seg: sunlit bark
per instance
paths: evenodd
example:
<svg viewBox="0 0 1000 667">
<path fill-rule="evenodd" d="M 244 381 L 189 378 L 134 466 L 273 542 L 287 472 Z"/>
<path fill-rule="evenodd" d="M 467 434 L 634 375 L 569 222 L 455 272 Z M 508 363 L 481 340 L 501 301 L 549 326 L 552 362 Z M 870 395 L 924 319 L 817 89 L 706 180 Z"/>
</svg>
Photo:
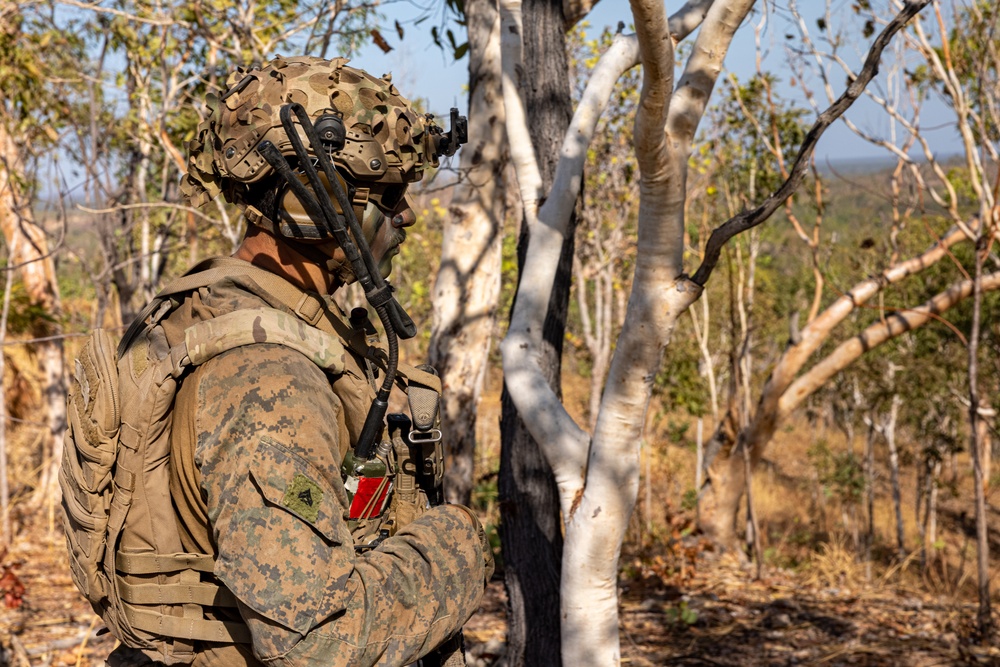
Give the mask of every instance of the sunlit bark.
<svg viewBox="0 0 1000 667">
<path fill-rule="evenodd" d="M 558 482 L 566 533 L 561 586 L 563 663 L 578 665 L 616 664 L 619 658 L 616 579 L 618 557 L 625 527 L 634 507 L 638 483 L 639 437 L 655 371 L 676 320 L 702 292 L 682 274 L 684 179 L 688 149 L 733 32 L 752 4 L 750 0 L 720 8 L 714 18 L 710 11 L 687 68 L 676 119 L 670 115 L 673 90 L 673 38 L 663 7 L 654 2 L 632 4 L 644 68 L 643 94 L 634 134 L 641 175 L 638 255 L 633 289 L 624 326 L 611 367 L 593 440 L 575 424 L 537 370 L 534 358 L 568 216 L 579 190 L 585 151 L 616 79 L 634 62 L 635 42 L 620 34 L 595 69 L 568 132 L 550 197 L 543 194 L 518 91 L 520 15 L 517 1 L 503 2 L 504 92 L 508 115 L 508 132 L 531 238 L 511 326 L 502 347 L 506 382 L 530 431 L 544 449 Z"/>
<path fill-rule="evenodd" d="M 48 502 L 51 509 L 58 500 L 57 470 L 62 456 L 63 436 L 66 424 L 64 367 L 60 320 L 62 312 L 54 265 L 45 233 L 35 222 L 31 208 L 23 194 L 22 185 L 24 176 L 21 149 L 0 121 L 0 225 L 7 248 L 8 267 L 19 271 L 29 301 L 46 313 L 46 319 L 35 322 L 33 332 L 35 337 L 52 339 L 37 343 L 38 358 L 43 377 L 42 392 L 46 407 L 48 430 L 41 447 L 42 467 L 35 500 Z"/>
<path fill-rule="evenodd" d="M 469 78 L 471 83 L 469 105 L 469 135 L 472 140 L 461 152 L 460 169 L 463 178 L 456 187 L 444 226 L 441 261 L 433 292 L 434 321 L 429 352 L 430 362 L 441 374 L 444 388 L 442 422 L 447 454 L 445 491 L 450 502 L 469 504 L 472 487 L 477 410 L 487 368 L 500 288 L 501 244 L 505 193 L 503 174 L 506 161 L 503 143 L 505 128 L 500 86 L 499 14 L 494 0 L 473 0 L 465 5 L 470 47 Z"/>
</svg>

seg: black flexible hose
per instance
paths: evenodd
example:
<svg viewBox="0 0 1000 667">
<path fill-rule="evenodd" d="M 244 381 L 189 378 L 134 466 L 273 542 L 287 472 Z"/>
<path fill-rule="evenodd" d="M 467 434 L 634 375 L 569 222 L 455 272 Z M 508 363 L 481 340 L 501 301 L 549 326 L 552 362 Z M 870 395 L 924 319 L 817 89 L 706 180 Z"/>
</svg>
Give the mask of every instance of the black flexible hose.
<svg viewBox="0 0 1000 667">
<path fill-rule="evenodd" d="M 369 294 L 367 285 L 361 283 L 371 304 L 377 309 L 378 304 L 385 303 L 387 315 L 397 337 L 412 338 L 416 333 L 415 326 L 405 311 L 391 295 L 391 289 L 383 278 L 368 246 L 361 225 L 353 211 L 353 204 L 342 186 L 335 167 L 325 150 L 317 150 L 316 145 L 323 146 L 315 128 L 303 106 L 297 103 L 284 105 L 279 113 L 283 126 L 296 153 L 302 161 L 302 155 L 306 156 L 306 172 L 312 184 L 313 180 L 308 171 L 315 169 L 291 120 L 291 113 L 295 114 L 310 144 L 313 148 L 316 159 L 324 173 L 341 207 L 345 212 L 344 217 L 361 250 L 361 256 L 368 270 L 368 274 L 377 293 Z M 334 220 L 341 222 L 335 212 L 330 212 Z M 327 198 L 323 198 L 322 204 L 333 205 Z M 356 275 L 361 276 L 360 272 L 356 271 Z M 324 188 L 319 190 L 325 192 Z"/>
<path fill-rule="evenodd" d="M 326 229 L 341 247 L 365 293 L 366 298 L 376 311 L 386 333 L 388 353 L 385 377 L 370 408 L 355 449 L 355 456 L 364 461 L 373 455 L 375 441 L 382 429 L 391 389 L 395 379 L 399 353 L 398 339 L 388 307 L 394 301 L 389 288 L 378 271 L 350 201 L 305 109 L 299 103 L 282 106 L 280 117 L 287 136 L 311 187 L 311 191 L 295 174 L 284 157 L 273 144 L 264 141 L 258 151 L 288 184 L 313 222 Z M 351 238 L 327 195 L 326 189 L 298 132 L 291 117 L 292 112 L 296 115 L 338 201 L 355 239 Z"/>
<path fill-rule="evenodd" d="M 398 363 L 398 339 L 386 305 L 392 297 L 388 286 L 377 269 L 360 225 L 353 210 L 353 205 L 341 184 L 336 171 L 325 151 L 312 123 L 302 105 L 293 103 L 283 106 L 279 113 L 283 126 L 318 202 L 328 229 L 344 250 L 369 301 L 376 311 L 386 332 L 389 357 L 386 376 L 378 393 L 378 399 L 387 400 L 393 384 Z M 295 130 L 292 113 L 296 116 L 341 207 L 343 215 L 354 235 L 353 243 L 342 225 L 329 197 L 324 197 L 326 190 L 300 136 Z M 360 256 L 364 264 L 360 266 L 356 259 Z"/>
<path fill-rule="evenodd" d="M 297 106 L 303 113 L 299 120 L 316 154 L 326 154 L 321 145 L 319 138 L 303 108 L 297 104 L 289 104 L 282 107 L 279 114 L 284 129 L 299 160 L 300 167 L 307 178 L 312 189 L 312 201 L 318 203 L 321 214 L 320 219 L 313 221 L 327 229 L 343 250 L 365 292 L 366 296 L 377 287 L 368 262 L 364 260 L 364 255 L 371 255 L 363 235 L 356 231 L 354 240 L 347 232 L 329 198 L 320 195 L 327 192 L 312 162 L 312 158 L 297 132 L 291 114 Z M 343 197 L 337 196 L 346 220 L 353 216 L 353 208 L 334 171 L 333 175 L 327 174 L 328 180 L 335 191 L 340 189 Z M 308 192 L 308 188 L 293 176 L 294 180 L 300 183 L 301 188 L 291 185 L 301 202 L 300 192 Z M 307 207 L 307 212 L 312 218 L 312 213 Z"/>
<path fill-rule="evenodd" d="M 350 210 L 353 214 L 353 205 L 336 176 L 336 169 L 325 150 L 317 150 L 316 146 L 322 146 L 321 141 L 304 107 L 296 102 L 281 107 L 280 115 L 286 134 L 290 134 L 290 122 L 286 124 L 286 119 L 291 113 L 295 114 L 313 149 L 320 167 L 326 175 L 335 196 L 342 209 L 350 231 L 359 245 L 367 246 L 367 241 L 364 237 L 362 227 L 356 215 L 347 215 L 346 211 Z M 383 287 L 384 281 L 370 251 L 361 254 L 372 280 L 376 287 Z M 301 138 L 296 134 L 294 138 L 290 136 L 294 149 L 297 143 L 301 145 Z M 308 168 L 314 168 L 311 163 Z"/>
</svg>

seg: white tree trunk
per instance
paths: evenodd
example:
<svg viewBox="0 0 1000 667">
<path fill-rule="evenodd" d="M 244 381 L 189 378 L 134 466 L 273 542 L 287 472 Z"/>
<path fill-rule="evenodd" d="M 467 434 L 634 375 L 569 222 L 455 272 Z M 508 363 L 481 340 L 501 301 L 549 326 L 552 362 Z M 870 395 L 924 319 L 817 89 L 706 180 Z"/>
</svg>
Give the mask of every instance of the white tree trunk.
<svg viewBox="0 0 1000 667">
<path fill-rule="evenodd" d="M 20 149 L 0 121 L 0 224 L 8 250 L 8 267 L 19 269 L 29 300 L 44 310 L 53 320 L 36 327 L 35 334 L 40 337 L 58 336 L 60 332 L 61 305 L 53 262 L 43 230 L 35 224 L 30 203 L 23 198 L 17 182 L 24 177 Z M 66 422 L 63 347 L 61 337 L 38 343 L 38 357 L 44 380 L 42 391 L 47 409 L 48 433 L 42 444 L 42 468 L 35 501 L 48 501 L 50 513 L 58 499 L 57 472 L 62 455 L 63 437 Z"/>
<path fill-rule="evenodd" d="M 703 373 L 708 384 L 710 403 L 713 421 L 718 422 L 719 418 L 718 392 L 716 384 L 716 377 L 713 358 L 709 345 L 711 323 L 708 294 L 706 292 L 701 299 L 703 318 L 700 322 L 696 309 L 691 309 L 689 313 L 691 317 L 696 340 L 697 340 L 702 357 Z"/>
<path fill-rule="evenodd" d="M 934 554 L 935 544 L 937 541 L 937 511 L 938 489 L 938 480 L 942 465 L 938 460 L 929 474 L 931 478 L 930 483 L 930 492 L 927 504 L 927 515 L 926 548 L 930 554 Z"/>
<path fill-rule="evenodd" d="M 500 290 L 501 246 L 505 195 L 503 181 L 506 161 L 503 146 L 505 130 L 500 84 L 500 22 L 495 0 L 471 0 L 466 6 L 470 59 L 469 136 L 474 140 L 461 151 L 460 171 L 463 179 L 457 185 L 444 227 L 441 261 L 433 292 L 434 320 L 429 351 L 430 362 L 441 374 L 444 387 L 442 421 L 447 456 L 445 491 L 449 502 L 468 504 L 473 483 L 473 469 L 477 411 L 486 372 Z"/>
<path fill-rule="evenodd" d="M 614 325 L 613 312 L 614 291 L 613 286 L 613 275 L 616 265 L 605 257 L 591 258 L 593 262 L 601 265 L 585 271 L 580 258 L 580 245 L 576 244 L 573 262 L 573 273 L 579 313 L 584 339 L 592 360 L 588 406 L 589 427 L 593 429 L 596 425 L 602 394 L 611 356 L 611 332 Z M 594 302 L 592 309 L 589 298 L 589 285 L 593 285 Z"/>
<path fill-rule="evenodd" d="M 896 427 L 899 411 L 902 401 L 898 394 L 894 394 L 892 399 L 889 413 L 883 425 L 883 433 L 889 449 L 890 475 L 894 511 L 896 520 L 897 554 L 901 562 L 905 555 L 905 538 L 901 499 L 899 460 L 896 438 Z"/>
<path fill-rule="evenodd" d="M 686 163 L 689 147 L 735 30 L 752 5 L 752 0 L 698 3 L 684 8 L 699 13 L 692 26 L 706 20 L 676 94 L 673 89 L 673 38 L 678 36 L 677 26 L 692 25 L 679 16 L 669 25 L 661 2 L 638 0 L 632 4 L 639 42 L 619 35 L 595 69 L 567 134 L 553 187 L 547 199 L 541 189 L 520 95 L 520 6 L 517 0 L 502 3 L 504 54 L 504 94 L 512 153 L 531 237 L 511 325 L 502 347 L 507 386 L 520 414 L 552 466 L 559 489 L 566 532 L 561 585 L 563 663 L 569 665 L 616 665 L 620 658 L 616 586 L 618 561 L 624 532 L 635 505 L 639 476 L 639 443 L 654 376 L 677 318 L 698 298 L 702 289 L 683 274 L 682 260 Z M 540 375 L 535 358 L 566 223 L 579 190 L 585 151 L 616 78 L 634 62 L 636 45 L 643 54 L 643 90 L 636 122 L 635 145 L 641 174 L 638 254 L 627 314 L 611 366 L 593 439 L 577 426 Z"/>
</svg>

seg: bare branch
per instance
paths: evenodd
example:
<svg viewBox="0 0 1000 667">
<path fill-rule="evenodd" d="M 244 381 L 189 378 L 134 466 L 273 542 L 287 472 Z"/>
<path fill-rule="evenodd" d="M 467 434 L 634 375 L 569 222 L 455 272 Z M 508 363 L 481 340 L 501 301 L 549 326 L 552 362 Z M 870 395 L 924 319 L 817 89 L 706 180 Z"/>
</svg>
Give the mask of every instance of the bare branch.
<svg viewBox="0 0 1000 667">
<path fill-rule="evenodd" d="M 599 120 L 607 107 L 614 87 L 619 78 L 634 65 L 635 39 L 619 34 L 614 37 L 611 45 L 602 56 L 593 70 L 573 117 L 561 148 L 560 157 L 549 196 L 539 212 L 539 220 L 563 233 L 582 185 L 582 173 L 587 154 L 587 148 L 591 142 Z M 561 238 L 558 242 L 561 249 Z"/>
<path fill-rule="evenodd" d="M 668 25 L 671 36 L 676 44 L 688 36 L 703 23 L 715 0 L 690 0 L 669 18 Z"/>
<path fill-rule="evenodd" d="M 823 385 L 832 376 L 850 364 L 864 353 L 901 334 L 920 327 L 972 295 L 975 280 L 960 280 L 917 308 L 897 311 L 874 323 L 858 334 L 843 342 L 829 355 L 796 380 L 783 395 L 779 403 L 779 420 L 784 418 L 818 387 Z M 985 292 L 1000 289 L 1000 271 L 982 276 L 981 290 Z"/>
<path fill-rule="evenodd" d="M 192 207 L 168 202 L 159 201 L 157 202 L 143 202 L 132 204 L 127 204 L 117 205 L 109 208 L 97 209 L 88 208 L 82 205 L 77 205 L 77 209 L 87 213 L 98 214 L 104 214 L 115 213 L 122 210 L 134 209 L 165 208 L 180 210 L 193 214 L 202 219 L 213 224 L 218 224 L 218 221 L 205 214 L 201 210 Z"/>
<path fill-rule="evenodd" d="M 99 13 L 106 13 L 125 18 L 130 21 L 152 25 L 165 26 L 181 25 L 186 26 L 190 25 L 188 22 L 171 17 L 143 17 L 120 10 L 112 8 L 104 7 L 97 3 L 87 3 L 76 0 L 58 0 L 60 4 L 64 4 Z"/>
<path fill-rule="evenodd" d="M 721 70 L 723 62 L 736 31 L 754 5 L 755 0 L 736 0 L 713 4 L 707 14 L 689 57 L 682 76 L 671 99 L 667 130 L 672 140 L 679 143 L 679 149 L 686 159 L 687 153 Z"/>
<path fill-rule="evenodd" d="M 844 293 L 819 316 L 804 327 L 801 332 L 803 339 L 809 342 L 807 354 L 811 354 L 825 340 L 832 328 L 841 322 L 855 309 L 862 306 L 887 286 L 897 283 L 934 265 L 944 257 L 951 255 L 950 248 L 958 243 L 971 238 L 965 231 L 971 228 L 980 229 L 979 221 L 974 219 L 970 225 L 954 226 L 923 253 L 886 269 L 878 275 L 863 280 Z"/>
<path fill-rule="evenodd" d="M 670 108 L 670 100 L 673 89 L 673 75 L 674 59 L 673 44 L 664 37 L 669 34 L 665 13 L 661 11 L 653 11 L 649 6 L 659 0 L 630 0 L 634 15 L 638 17 L 646 16 L 650 19 L 637 24 L 637 37 L 643 64 L 643 79 L 639 104 L 636 114 L 633 142 L 636 148 L 636 158 L 640 169 L 642 187 L 647 184 L 660 184 L 667 182 L 670 150 L 663 129 L 666 124 Z"/>
<path fill-rule="evenodd" d="M 705 285 L 717 263 L 723 246 L 734 236 L 759 225 L 767 220 L 794 192 L 805 177 L 811 157 L 820 138 L 827 128 L 850 108 L 877 73 L 881 55 L 895 34 L 907 24 L 911 18 L 929 4 L 932 0 L 921 0 L 913 3 L 907 2 L 903 8 L 878 36 L 869 51 L 864 64 L 857 77 L 837 100 L 821 114 L 807 135 L 797 155 L 788 179 L 758 207 L 735 216 L 714 230 L 707 243 L 704 260 L 692 278 L 698 285 Z"/>
<path fill-rule="evenodd" d="M 503 99 L 507 120 L 507 129 L 512 162 L 518 182 L 522 201 L 525 207 L 525 217 L 530 220 L 536 212 L 538 202 L 544 195 L 542 191 L 542 181 L 527 120 L 523 90 L 523 34 L 521 0 L 504 0 L 500 5 L 501 23 L 502 83 Z"/>
</svg>

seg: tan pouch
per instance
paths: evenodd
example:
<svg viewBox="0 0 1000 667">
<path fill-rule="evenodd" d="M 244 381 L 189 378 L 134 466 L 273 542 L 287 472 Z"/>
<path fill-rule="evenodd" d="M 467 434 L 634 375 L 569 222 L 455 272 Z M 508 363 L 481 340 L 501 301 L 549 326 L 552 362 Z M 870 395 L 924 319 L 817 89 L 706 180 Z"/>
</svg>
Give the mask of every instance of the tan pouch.
<svg viewBox="0 0 1000 667">
<path fill-rule="evenodd" d="M 71 570 L 74 581 L 90 602 L 95 605 L 108 595 L 108 582 L 101 565 L 105 554 L 107 529 L 112 490 L 112 467 L 116 458 L 120 425 L 120 406 L 115 342 L 107 331 L 99 329 L 93 332 L 76 361 L 67 402 L 68 422 L 62 464 L 59 475 L 64 513 L 64 524 L 70 555 Z"/>
</svg>

